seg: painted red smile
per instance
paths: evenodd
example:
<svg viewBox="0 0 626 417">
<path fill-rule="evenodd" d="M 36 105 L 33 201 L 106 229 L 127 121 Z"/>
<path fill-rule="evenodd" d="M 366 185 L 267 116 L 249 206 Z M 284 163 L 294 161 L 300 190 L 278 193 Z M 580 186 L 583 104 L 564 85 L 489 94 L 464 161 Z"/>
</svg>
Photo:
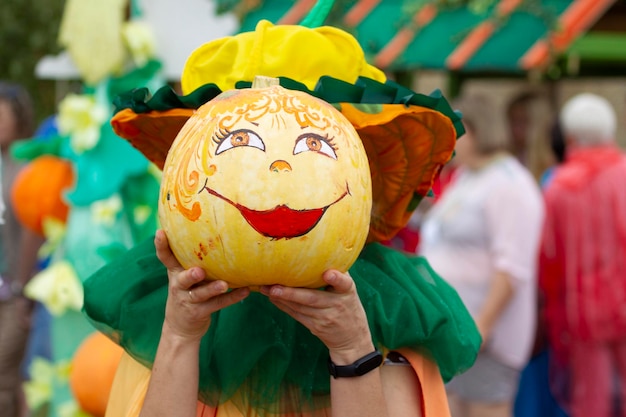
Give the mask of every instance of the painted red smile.
<svg viewBox="0 0 626 417">
<path fill-rule="evenodd" d="M 239 211 L 252 228 L 262 235 L 273 239 L 292 238 L 304 235 L 314 228 L 318 223 L 328 208 L 342 199 L 349 194 L 349 189 L 335 201 L 325 207 L 313 209 L 301 210 L 294 210 L 285 205 L 278 205 L 274 209 L 261 211 L 250 209 L 240 204 L 236 203 L 207 187 L 205 182 L 203 190 L 227 202 L 239 210 Z"/>
</svg>

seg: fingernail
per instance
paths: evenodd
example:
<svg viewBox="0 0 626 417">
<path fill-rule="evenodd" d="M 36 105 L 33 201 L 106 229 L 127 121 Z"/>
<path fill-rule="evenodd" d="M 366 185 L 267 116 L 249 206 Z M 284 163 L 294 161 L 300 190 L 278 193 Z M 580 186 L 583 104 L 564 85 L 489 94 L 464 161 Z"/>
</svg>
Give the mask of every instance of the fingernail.
<svg viewBox="0 0 626 417">
<path fill-rule="evenodd" d="M 327 282 L 334 282 L 332 281 L 336 280 L 336 273 L 332 272 L 329 272 L 326 278 Z"/>
<path fill-rule="evenodd" d="M 271 289 L 270 294 L 274 296 L 281 296 L 283 292 L 283 289 L 280 287 L 276 287 L 276 286 Z"/>
<path fill-rule="evenodd" d="M 199 280 L 203 278 L 203 273 L 202 271 L 198 269 L 194 269 L 192 272 L 192 277 L 195 279 Z"/>
</svg>

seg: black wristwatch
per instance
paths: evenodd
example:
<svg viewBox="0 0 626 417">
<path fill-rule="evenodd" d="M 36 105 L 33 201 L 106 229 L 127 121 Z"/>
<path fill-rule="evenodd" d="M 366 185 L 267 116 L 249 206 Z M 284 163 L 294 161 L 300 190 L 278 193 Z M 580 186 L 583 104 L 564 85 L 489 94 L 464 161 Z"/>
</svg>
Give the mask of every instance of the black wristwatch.
<svg viewBox="0 0 626 417">
<path fill-rule="evenodd" d="M 364 375 L 380 366 L 383 361 L 383 357 L 380 351 L 377 350 L 359 359 L 350 365 L 340 366 L 334 364 L 329 357 L 328 362 L 328 368 L 330 373 L 334 378 L 345 377 L 355 377 Z"/>
</svg>

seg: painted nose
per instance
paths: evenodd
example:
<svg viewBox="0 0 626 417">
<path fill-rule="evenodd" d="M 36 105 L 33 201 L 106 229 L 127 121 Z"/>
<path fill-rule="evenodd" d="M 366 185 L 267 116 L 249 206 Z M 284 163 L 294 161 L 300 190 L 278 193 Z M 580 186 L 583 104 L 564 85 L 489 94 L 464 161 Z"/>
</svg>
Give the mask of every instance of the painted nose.
<svg viewBox="0 0 626 417">
<path fill-rule="evenodd" d="M 270 165 L 270 171 L 273 172 L 289 172 L 293 169 L 292 168 L 288 162 L 283 160 L 277 160 Z"/>
</svg>

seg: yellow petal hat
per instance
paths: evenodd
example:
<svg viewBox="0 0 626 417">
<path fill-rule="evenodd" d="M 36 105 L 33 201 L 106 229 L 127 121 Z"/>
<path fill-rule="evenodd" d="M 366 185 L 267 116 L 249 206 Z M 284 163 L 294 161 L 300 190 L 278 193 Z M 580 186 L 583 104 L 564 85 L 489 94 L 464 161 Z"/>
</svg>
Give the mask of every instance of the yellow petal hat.
<svg viewBox="0 0 626 417">
<path fill-rule="evenodd" d="M 188 58 L 184 67 L 181 80 L 183 94 L 189 94 L 207 83 L 207 77 L 223 91 L 236 88 L 236 83 L 243 80 L 252 81 L 256 75 L 279 78 L 284 77 L 299 81 L 312 90 L 322 76 L 329 76 L 353 84 L 360 76 L 383 82 L 387 79 L 382 71 L 366 62 L 363 51 L 356 39 L 345 31 L 329 26 L 312 28 L 296 25 L 274 25 L 266 20 L 261 20 L 256 26 L 255 31 L 222 38 L 206 43 L 195 50 Z"/>
</svg>

